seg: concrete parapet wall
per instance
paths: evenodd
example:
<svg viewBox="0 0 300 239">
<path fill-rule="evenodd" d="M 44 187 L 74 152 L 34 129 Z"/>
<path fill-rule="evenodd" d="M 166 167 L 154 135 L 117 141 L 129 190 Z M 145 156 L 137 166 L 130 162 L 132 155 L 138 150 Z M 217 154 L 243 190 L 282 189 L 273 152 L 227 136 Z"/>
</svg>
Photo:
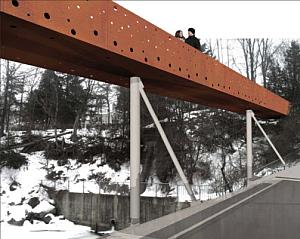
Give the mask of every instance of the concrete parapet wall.
<svg viewBox="0 0 300 239">
<path fill-rule="evenodd" d="M 63 214 L 66 218 L 76 223 L 93 227 L 97 224 L 98 228 L 104 228 L 109 226 L 112 219 L 116 221 L 118 231 L 130 225 L 130 204 L 128 196 L 110 195 L 73 193 L 66 191 L 59 191 L 52 195 L 56 203 L 56 206 L 59 214 Z M 155 219 L 190 206 L 188 202 L 181 203 L 176 201 L 176 198 L 163 198 L 141 197 L 141 223 Z"/>
</svg>

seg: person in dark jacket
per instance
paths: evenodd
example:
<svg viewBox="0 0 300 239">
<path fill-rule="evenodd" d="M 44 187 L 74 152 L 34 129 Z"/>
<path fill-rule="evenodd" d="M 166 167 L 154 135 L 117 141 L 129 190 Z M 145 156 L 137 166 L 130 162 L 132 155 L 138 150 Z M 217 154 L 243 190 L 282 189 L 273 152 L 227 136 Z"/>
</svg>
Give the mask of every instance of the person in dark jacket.
<svg viewBox="0 0 300 239">
<path fill-rule="evenodd" d="M 178 30 L 177 32 L 176 30 L 175 37 L 184 42 L 185 42 L 185 37 L 183 36 L 183 32 L 180 30 Z"/>
<path fill-rule="evenodd" d="M 201 46 L 200 41 L 199 39 L 195 37 L 195 29 L 193 28 L 189 28 L 188 31 L 188 37 L 185 41 L 185 43 L 186 43 L 195 48 L 201 51 Z"/>
</svg>

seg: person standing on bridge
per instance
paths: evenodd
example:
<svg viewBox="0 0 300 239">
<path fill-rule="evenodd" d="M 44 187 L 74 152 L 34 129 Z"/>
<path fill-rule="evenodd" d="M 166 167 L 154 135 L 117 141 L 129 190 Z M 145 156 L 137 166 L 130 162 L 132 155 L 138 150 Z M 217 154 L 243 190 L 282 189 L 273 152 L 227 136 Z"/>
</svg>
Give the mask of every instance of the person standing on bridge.
<svg viewBox="0 0 300 239">
<path fill-rule="evenodd" d="M 195 37 L 195 29 L 193 28 L 189 28 L 188 31 L 188 35 L 189 35 L 187 39 L 185 40 L 185 44 L 186 43 L 195 48 L 199 50 L 200 52 L 201 50 L 201 46 L 200 41 L 199 39 Z"/>
<path fill-rule="evenodd" d="M 176 30 L 175 37 L 184 42 L 185 42 L 185 37 L 183 36 L 183 32 L 180 30 L 178 30 L 177 32 Z"/>
</svg>

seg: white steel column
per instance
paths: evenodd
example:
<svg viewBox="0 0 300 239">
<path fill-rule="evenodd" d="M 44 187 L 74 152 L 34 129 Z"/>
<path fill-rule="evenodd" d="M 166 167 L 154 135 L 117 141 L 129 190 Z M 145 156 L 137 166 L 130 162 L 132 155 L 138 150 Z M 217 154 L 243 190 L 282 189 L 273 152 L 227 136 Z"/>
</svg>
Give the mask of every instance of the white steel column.
<svg viewBox="0 0 300 239">
<path fill-rule="evenodd" d="M 138 224 L 140 221 L 140 96 L 139 87 L 140 77 L 131 77 L 130 80 L 130 214 L 131 224 Z"/>
<path fill-rule="evenodd" d="M 247 150 L 247 185 L 249 185 L 249 182 L 250 180 L 253 176 L 252 168 L 253 162 L 253 154 L 252 149 L 253 151 L 252 144 L 252 110 L 247 110 L 246 113 L 246 130 Z"/>
</svg>

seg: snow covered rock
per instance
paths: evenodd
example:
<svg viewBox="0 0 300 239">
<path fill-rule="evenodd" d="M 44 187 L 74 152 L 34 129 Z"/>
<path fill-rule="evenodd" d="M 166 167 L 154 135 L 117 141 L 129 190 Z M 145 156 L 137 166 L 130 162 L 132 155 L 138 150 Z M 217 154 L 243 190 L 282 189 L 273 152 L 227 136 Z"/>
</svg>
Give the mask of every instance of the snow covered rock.
<svg viewBox="0 0 300 239">
<path fill-rule="evenodd" d="M 17 205 L 19 206 L 15 206 L 11 207 L 7 213 L 9 216 L 8 220 L 7 222 L 12 225 L 21 226 L 22 226 L 24 222 L 26 219 L 26 214 L 30 209 L 29 205 Z"/>
<path fill-rule="evenodd" d="M 14 220 L 16 219 L 12 218 L 6 223 L 16 226 L 23 226 L 23 224 L 25 220 L 24 218 L 19 220 Z"/>
<path fill-rule="evenodd" d="M 52 219 L 52 217 L 48 215 L 51 214 L 55 214 L 56 212 L 56 208 L 48 202 L 46 201 L 41 201 L 40 203 L 29 212 L 26 218 L 28 220 L 31 222 L 32 222 L 35 220 L 37 220 L 45 222 L 47 225 Z"/>
<path fill-rule="evenodd" d="M 10 191 L 14 191 L 20 186 L 20 182 L 19 184 L 18 182 L 14 180 L 10 185 L 9 187 Z"/>
<path fill-rule="evenodd" d="M 43 200 L 45 201 L 41 201 L 32 211 L 34 213 L 45 213 L 45 215 L 49 213 L 55 214 L 55 210 L 56 211 L 54 206 L 49 203 L 50 202 Z"/>
</svg>

